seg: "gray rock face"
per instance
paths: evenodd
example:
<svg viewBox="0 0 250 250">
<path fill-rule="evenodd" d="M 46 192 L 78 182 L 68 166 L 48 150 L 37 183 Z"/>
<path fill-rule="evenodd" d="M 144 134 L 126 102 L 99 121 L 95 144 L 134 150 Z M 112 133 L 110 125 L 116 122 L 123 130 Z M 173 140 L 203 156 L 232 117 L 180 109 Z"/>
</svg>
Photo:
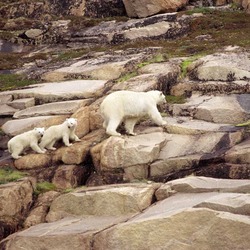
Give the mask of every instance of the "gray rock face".
<svg viewBox="0 0 250 250">
<path fill-rule="evenodd" d="M 249 180 L 224 180 L 194 176 L 169 182 L 164 185 L 158 184 L 133 184 L 106 186 L 91 188 L 82 188 L 72 193 L 61 195 L 52 202 L 48 218 L 54 222 L 40 224 L 12 235 L 1 242 L 0 246 L 7 250 L 20 250 L 24 248 L 28 250 L 42 249 L 46 246 L 53 250 L 70 248 L 79 249 L 85 248 L 102 249 L 142 249 L 142 245 L 147 249 L 161 249 L 166 247 L 170 249 L 208 249 L 212 248 L 229 249 L 247 249 L 249 245 L 249 234 L 250 224 L 249 215 Z M 48 204 L 50 199 L 40 197 L 40 204 Z M 150 205 L 155 193 L 159 201 Z M 166 190 L 173 191 L 167 194 Z M 93 213 L 99 215 L 93 217 Z M 63 217 L 68 214 L 71 217 Z"/>
</svg>

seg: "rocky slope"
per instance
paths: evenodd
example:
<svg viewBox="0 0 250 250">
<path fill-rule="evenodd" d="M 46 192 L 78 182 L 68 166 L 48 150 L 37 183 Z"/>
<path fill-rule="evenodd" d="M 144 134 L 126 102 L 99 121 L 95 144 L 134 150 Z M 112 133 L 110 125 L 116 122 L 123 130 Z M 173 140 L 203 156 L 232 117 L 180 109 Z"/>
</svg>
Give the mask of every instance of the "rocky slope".
<svg viewBox="0 0 250 250">
<path fill-rule="evenodd" d="M 184 37 L 191 39 L 189 33 L 194 24 L 201 23 L 201 17 L 171 13 L 119 22 L 109 21 L 82 30 L 69 30 L 69 22 L 64 20 L 54 23 L 54 30 L 43 33 L 41 28 L 26 31 L 26 37 L 16 38 L 40 45 L 27 52 L 23 58 L 31 58 L 46 51 L 46 58 L 34 60 L 30 63 L 11 71 L 17 74 L 22 73 L 33 79 L 39 79 L 40 83 L 0 92 L 1 150 L 0 166 L 3 171 L 18 170 L 29 175 L 15 182 L 1 184 L 0 189 L 0 249 L 7 249 L 172 249 L 247 249 L 249 245 L 249 187 L 250 183 L 249 134 L 247 126 L 235 126 L 250 120 L 250 54 L 248 46 L 220 46 L 215 53 L 184 56 L 168 56 L 161 45 L 169 39 L 175 39 L 173 43 L 178 43 Z M 104 97 L 111 92 L 124 89 L 136 91 L 161 90 L 166 94 L 168 103 L 159 108 L 168 124 L 163 127 L 158 127 L 146 118 L 135 127 L 137 136 L 127 136 L 121 126 L 122 137 L 108 137 L 103 130 L 99 107 Z M 67 148 L 58 142 L 56 151 L 38 154 L 28 150 L 21 159 L 13 161 L 6 150 L 8 138 L 35 127 L 59 124 L 68 117 L 78 118 L 77 134 L 82 140 Z M 77 56 L 63 61 L 54 60 L 55 53 L 62 50 L 70 53 L 70 48 L 77 48 Z M 206 43 L 208 48 L 215 40 L 215 35 L 204 34 L 195 38 L 192 43 Z M 51 191 L 39 193 L 38 186 L 46 181 L 53 184 Z M 107 50 L 95 51 L 100 43 L 105 44 Z M 55 38 L 59 45 L 45 45 Z M 56 34 L 48 39 L 48 34 Z M 118 48 L 125 43 L 126 47 Z M 144 46 L 146 41 L 150 46 Z M 134 44 L 141 43 L 141 47 Z"/>
</svg>

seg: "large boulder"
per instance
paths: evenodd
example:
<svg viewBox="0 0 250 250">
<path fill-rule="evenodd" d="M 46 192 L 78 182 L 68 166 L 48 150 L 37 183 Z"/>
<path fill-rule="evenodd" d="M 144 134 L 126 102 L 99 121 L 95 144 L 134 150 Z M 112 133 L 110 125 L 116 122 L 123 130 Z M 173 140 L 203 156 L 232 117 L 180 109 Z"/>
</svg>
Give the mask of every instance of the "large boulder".
<svg viewBox="0 0 250 250">
<path fill-rule="evenodd" d="M 28 177 L 15 182 L 0 185 L 0 223 L 1 227 L 0 234 L 0 240 L 8 235 L 8 233 L 15 231 L 21 227 L 21 223 L 30 209 L 33 201 L 33 193 L 35 186 L 35 179 Z"/>
<path fill-rule="evenodd" d="M 215 80 L 224 81 L 229 81 L 249 79 L 250 77 L 250 64 L 249 53 L 219 53 L 206 56 L 199 59 L 193 63 L 188 67 L 189 74 L 191 78 L 196 79 L 203 81 L 211 81 Z"/>
<path fill-rule="evenodd" d="M 160 13 L 173 12 L 178 10 L 182 8 L 186 5 L 188 1 L 186 0 L 177 1 L 175 0 L 167 0 L 169 1 L 163 0 L 123 0 L 126 10 L 128 16 L 131 17 L 138 17 L 140 18 L 154 15 Z"/>
<path fill-rule="evenodd" d="M 123 185 L 115 185 L 99 187 L 87 188 L 84 187 L 70 193 L 62 195 L 53 201 L 51 205 L 50 210 L 47 216 L 47 220 L 50 222 L 55 221 L 68 216 L 88 216 L 92 215 L 99 216 L 122 216 L 131 214 L 135 214 L 142 211 L 151 205 L 154 193 L 157 188 L 159 188 L 160 184 L 125 184 Z"/>
</svg>

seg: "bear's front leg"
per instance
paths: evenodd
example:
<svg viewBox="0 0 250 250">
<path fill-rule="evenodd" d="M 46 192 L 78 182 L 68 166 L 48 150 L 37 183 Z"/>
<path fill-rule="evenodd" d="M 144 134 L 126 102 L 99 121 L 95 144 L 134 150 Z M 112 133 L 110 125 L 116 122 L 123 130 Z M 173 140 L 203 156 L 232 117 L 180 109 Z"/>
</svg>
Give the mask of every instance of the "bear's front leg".
<svg viewBox="0 0 250 250">
<path fill-rule="evenodd" d="M 34 151 L 41 154 L 45 153 L 45 151 L 40 148 L 37 143 L 32 143 L 30 146 Z"/>
<path fill-rule="evenodd" d="M 167 124 L 167 122 L 163 120 L 162 116 L 161 115 L 156 107 L 152 108 L 149 112 L 150 113 L 148 113 L 151 118 L 157 125 L 162 126 Z"/>
</svg>

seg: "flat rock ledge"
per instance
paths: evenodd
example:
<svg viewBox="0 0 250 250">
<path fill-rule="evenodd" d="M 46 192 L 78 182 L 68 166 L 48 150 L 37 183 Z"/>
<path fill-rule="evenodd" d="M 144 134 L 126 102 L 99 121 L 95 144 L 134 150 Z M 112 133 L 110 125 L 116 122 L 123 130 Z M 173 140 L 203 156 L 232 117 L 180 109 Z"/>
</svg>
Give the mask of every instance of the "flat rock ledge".
<svg viewBox="0 0 250 250">
<path fill-rule="evenodd" d="M 65 250 L 70 248 L 75 250 L 86 249 L 141 249 L 142 244 L 145 249 L 170 249 L 248 249 L 250 242 L 250 180 L 226 180 L 203 177 L 190 176 L 163 184 L 158 183 L 144 184 L 140 183 L 121 185 L 101 186 L 93 188 L 80 188 L 70 193 L 62 195 L 54 199 L 47 218 L 53 222 L 39 224 L 12 235 L 0 242 L 0 248 L 8 250 L 19 250 L 24 249 L 29 250 L 38 249 Z M 151 199 L 155 195 L 157 200 Z"/>
</svg>

